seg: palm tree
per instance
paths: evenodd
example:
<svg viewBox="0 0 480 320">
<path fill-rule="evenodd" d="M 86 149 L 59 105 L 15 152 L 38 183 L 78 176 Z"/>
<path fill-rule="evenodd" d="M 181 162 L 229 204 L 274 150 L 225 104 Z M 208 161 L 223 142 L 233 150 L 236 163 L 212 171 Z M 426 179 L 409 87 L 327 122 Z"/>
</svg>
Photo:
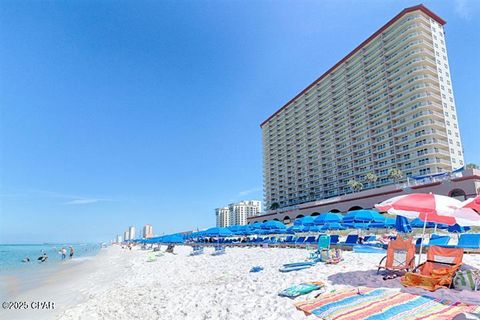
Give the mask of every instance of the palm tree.
<svg viewBox="0 0 480 320">
<path fill-rule="evenodd" d="M 352 190 L 354 192 L 355 192 L 359 191 L 363 189 L 363 185 L 362 183 L 355 180 L 356 179 L 352 179 L 348 181 L 347 184 Z"/>
<path fill-rule="evenodd" d="M 478 171 L 479 167 L 478 165 L 473 163 L 470 163 L 466 165 L 466 169 L 477 169 Z"/>
<path fill-rule="evenodd" d="M 270 209 L 271 210 L 277 210 L 279 208 L 279 204 L 275 202 L 271 204 Z"/>
<path fill-rule="evenodd" d="M 399 184 L 398 183 L 403 177 L 403 172 L 399 169 L 393 168 L 389 170 L 388 175 L 389 178 L 395 181 L 395 184 Z"/>
<path fill-rule="evenodd" d="M 374 172 L 370 172 L 368 173 L 367 173 L 365 177 L 366 181 L 374 185 L 373 186 L 374 188 L 376 185 L 377 179 L 378 181 L 378 177 Z"/>
</svg>

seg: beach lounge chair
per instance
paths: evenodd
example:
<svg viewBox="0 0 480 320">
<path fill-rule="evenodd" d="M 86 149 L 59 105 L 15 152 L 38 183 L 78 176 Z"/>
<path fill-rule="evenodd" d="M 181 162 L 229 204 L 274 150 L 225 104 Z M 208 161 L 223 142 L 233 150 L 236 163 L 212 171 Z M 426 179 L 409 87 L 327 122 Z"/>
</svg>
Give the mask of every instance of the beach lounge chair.
<svg viewBox="0 0 480 320">
<path fill-rule="evenodd" d="M 330 235 L 330 244 L 333 245 L 338 243 L 339 241 L 339 235 Z"/>
<path fill-rule="evenodd" d="M 337 243 L 340 245 L 347 246 L 353 246 L 357 244 L 358 240 L 358 235 L 348 235 L 346 240 L 345 242 L 341 242 Z"/>
<path fill-rule="evenodd" d="M 203 246 L 200 246 L 196 245 L 192 247 L 193 250 L 191 254 L 190 252 L 190 256 L 200 255 L 204 253 L 204 251 Z"/>
<path fill-rule="evenodd" d="M 309 238 L 308 236 L 304 242 L 304 244 L 308 244 L 306 245 L 312 244 L 316 244 L 317 240 L 318 239 L 314 236 L 309 236 Z"/>
<path fill-rule="evenodd" d="M 429 242 L 426 244 L 424 244 L 424 247 L 435 246 L 447 246 L 450 240 L 450 236 L 446 235 L 442 235 L 432 234 L 430 237 Z M 422 238 L 418 238 L 415 245 L 416 247 L 420 247 L 422 240 Z"/>
<path fill-rule="evenodd" d="M 466 249 L 464 250 L 466 251 L 473 251 L 480 250 L 480 234 L 461 234 L 457 245 L 453 247 Z"/>
<path fill-rule="evenodd" d="M 220 255 L 225 253 L 225 247 L 221 245 L 217 245 L 213 248 L 215 248 L 214 252 L 211 254 L 215 256 L 217 255 Z"/>
<path fill-rule="evenodd" d="M 305 239 L 305 237 L 300 237 L 295 240 L 295 245 L 300 245 L 304 243 Z"/>
<path fill-rule="evenodd" d="M 444 286 L 450 287 L 454 276 L 456 272 L 461 266 L 463 257 L 463 249 L 459 248 L 448 248 L 437 246 L 432 246 L 428 248 L 427 257 L 427 261 L 421 264 L 414 269 L 413 272 L 407 272 L 401 279 L 401 285 L 419 287 L 431 291 L 433 291 Z"/>
<path fill-rule="evenodd" d="M 165 252 L 167 253 L 171 253 L 174 254 L 174 249 L 175 245 L 171 244 L 170 243 L 167 247 Z"/>
<path fill-rule="evenodd" d="M 383 257 L 378 266 L 377 274 L 383 269 L 391 272 L 398 271 L 409 271 L 413 270 L 415 266 L 414 262 L 415 256 L 415 247 L 413 244 L 413 238 L 411 237 L 404 240 L 400 236 L 398 238 L 389 242 L 387 249 L 387 255 Z"/>
</svg>

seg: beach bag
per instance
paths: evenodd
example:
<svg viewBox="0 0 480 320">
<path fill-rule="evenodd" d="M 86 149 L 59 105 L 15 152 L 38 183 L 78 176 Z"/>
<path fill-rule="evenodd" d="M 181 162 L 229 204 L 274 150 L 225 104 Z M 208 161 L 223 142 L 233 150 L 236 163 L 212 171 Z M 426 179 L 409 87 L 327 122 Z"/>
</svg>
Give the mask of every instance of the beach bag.
<svg viewBox="0 0 480 320">
<path fill-rule="evenodd" d="M 462 271 L 457 271 L 453 281 L 453 285 L 455 289 L 460 290 L 468 290 L 473 291 L 480 290 L 480 270 L 466 270 Z"/>
</svg>

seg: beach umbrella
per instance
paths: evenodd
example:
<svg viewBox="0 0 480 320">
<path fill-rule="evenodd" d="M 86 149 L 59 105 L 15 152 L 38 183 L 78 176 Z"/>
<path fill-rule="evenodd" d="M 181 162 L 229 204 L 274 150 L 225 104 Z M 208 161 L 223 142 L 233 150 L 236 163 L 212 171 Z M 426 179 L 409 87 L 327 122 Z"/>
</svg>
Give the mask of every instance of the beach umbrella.
<svg viewBox="0 0 480 320">
<path fill-rule="evenodd" d="M 379 222 L 383 222 L 385 221 L 385 217 L 380 214 L 376 211 L 372 210 L 356 210 L 348 212 L 343 218 L 342 221 L 344 223 L 362 223 Z"/>
<path fill-rule="evenodd" d="M 316 225 L 322 225 L 330 223 L 339 223 L 341 222 L 343 217 L 341 214 L 328 212 L 329 213 L 323 213 L 316 217 L 315 216 L 314 223 Z"/>
<path fill-rule="evenodd" d="M 346 228 L 338 222 L 330 222 L 332 223 L 327 223 L 323 224 L 320 228 L 320 231 L 339 230 L 345 230 Z"/>
<path fill-rule="evenodd" d="M 292 226 L 288 228 L 287 227 L 287 231 L 297 233 L 303 232 L 304 231 L 306 227 L 302 225 L 296 225 Z"/>
<path fill-rule="evenodd" d="M 164 236 L 161 242 L 166 243 L 183 243 L 184 241 L 184 239 L 182 235 L 178 234 L 174 234 L 170 235 Z"/>
<path fill-rule="evenodd" d="M 308 216 L 300 218 L 299 218 L 294 221 L 294 225 L 297 225 L 310 226 L 314 225 L 314 217 Z"/>
<path fill-rule="evenodd" d="M 478 213 L 480 213 L 480 195 L 477 196 L 466 200 L 461 203 L 460 208 L 467 209 L 472 209 L 476 211 Z"/>
<path fill-rule="evenodd" d="M 474 210 L 464 210 L 460 215 L 456 212 L 461 204 L 461 202 L 455 199 L 450 197 L 432 194 L 413 193 L 394 197 L 374 206 L 381 211 L 397 215 L 401 215 L 411 219 L 418 218 L 424 222 L 422 234 L 422 240 L 424 236 L 427 223 L 430 222 L 451 225 L 458 223 L 461 225 L 480 225 L 480 215 L 473 216 Z M 420 246 L 419 265 L 422 254 L 423 241 Z"/>
<path fill-rule="evenodd" d="M 209 237 L 224 237 L 233 236 L 234 234 L 232 231 L 226 228 L 222 227 L 213 227 L 211 228 L 210 228 L 205 231 L 205 235 Z"/>
<path fill-rule="evenodd" d="M 274 220 L 270 221 L 268 221 L 262 224 L 261 228 L 264 229 L 271 230 L 275 230 L 286 229 L 286 226 L 282 222 Z"/>
<path fill-rule="evenodd" d="M 395 228 L 398 232 L 407 233 L 411 233 L 412 231 L 412 227 L 407 218 L 403 216 L 397 215 L 395 221 Z"/>
<path fill-rule="evenodd" d="M 262 223 L 260 222 L 256 222 L 250 225 L 251 230 L 252 229 L 260 229 L 262 225 Z"/>
<path fill-rule="evenodd" d="M 425 228 L 433 228 L 435 227 L 435 223 L 431 222 L 426 222 L 426 223 L 419 218 L 414 218 L 410 223 L 411 227 L 414 228 L 423 228 L 425 224 Z"/>
</svg>

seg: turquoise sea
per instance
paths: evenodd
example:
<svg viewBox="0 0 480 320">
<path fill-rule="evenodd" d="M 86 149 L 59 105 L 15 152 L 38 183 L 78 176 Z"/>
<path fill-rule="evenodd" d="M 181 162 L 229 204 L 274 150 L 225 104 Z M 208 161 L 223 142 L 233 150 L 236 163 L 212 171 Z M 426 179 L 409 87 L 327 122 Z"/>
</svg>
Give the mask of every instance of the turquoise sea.
<svg viewBox="0 0 480 320">
<path fill-rule="evenodd" d="M 28 290 L 39 286 L 43 284 L 54 275 L 63 270 L 69 270 L 88 260 L 92 259 L 101 250 L 101 245 L 93 243 L 56 243 L 54 244 L 0 244 L 0 299 L 4 301 L 11 300 L 17 295 Z M 59 252 L 63 246 L 67 249 L 67 258 L 63 260 Z M 36 259 L 43 255 L 44 251 L 48 256 L 47 262 L 41 263 Z M 69 260 L 68 253 L 68 246 L 72 246 L 75 250 L 73 258 Z M 28 257 L 31 261 L 26 263 L 21 260 Z"/>
<path fill-rule="evenodd" d="M 57 263 L 62 262 L 60 251 L 63 246 L 67 251 L 67 259 L 68 261 L 69 246 L 73 247 L 75 252 L 73 258 L 76 258 L 96 255 L 101 248 L 100 244 L 89 243 L 81 244 L 56 243 L 54 244 L 0 244 L 0 272 L 5 271 L 9 271 L 23 269 L 28 269 L 41 268 L 41 266 L 46 264 L 51 265 Z M 47 253 L 48 259 L 46 263 L 39 263 L 37 259 L 38 257 L 42 256 L 43 252 Z M 25 263 L 21 260 L 27 257 L 30 258 L 30 262 Z"/>
</svg>

